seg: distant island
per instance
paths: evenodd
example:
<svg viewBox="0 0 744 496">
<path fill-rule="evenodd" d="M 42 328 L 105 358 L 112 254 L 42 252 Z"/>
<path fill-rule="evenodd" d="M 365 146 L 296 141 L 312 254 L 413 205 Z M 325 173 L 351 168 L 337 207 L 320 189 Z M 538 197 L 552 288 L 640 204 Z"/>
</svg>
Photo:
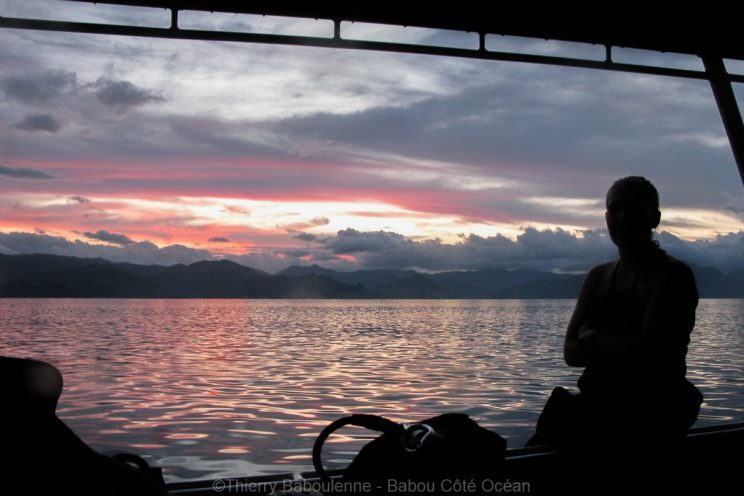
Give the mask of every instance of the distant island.
<svg viewBox="0 0 744 496">
<path fill-rule="evenodd" d="M 271 274 L 225 260 L 166 266 L 117 263 L 99 258 L 90 259 L 42 254 L 26 255 L 0 255 L 0 297 L 141 298 L 323 298 L 354 299 L 517 299 L 576 298 L 584 275 L 560 274 L 536 270 L 488 268 L 470 271 L 451 271 L 432 274 L 408 270 L 362 270 L 345 272 L 328 269 L 315 265 L 290 267 L 276 274 Z M 712 268 L 693 267 L 702 298 L 744 298 L 744 274 L 724 274 Z"/>
</svg>

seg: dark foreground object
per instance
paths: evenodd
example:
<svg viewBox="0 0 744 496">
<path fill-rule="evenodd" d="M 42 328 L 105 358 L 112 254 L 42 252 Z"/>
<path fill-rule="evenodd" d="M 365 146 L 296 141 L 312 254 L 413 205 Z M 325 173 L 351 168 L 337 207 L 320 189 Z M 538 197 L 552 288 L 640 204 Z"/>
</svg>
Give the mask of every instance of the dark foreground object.
<svg viewBox="0 0 744 496">
<path fill-rule="evenodd" d="M 730 494 L 732 489 L 742 488 L 744 476 L 741 471 L 744 466 L 744 422 L 726 425 L 690 429 L 685 442 L 683 460 L 678 480 L 668 480 L 668 487 L 677 489 L 664 493 L 685 495 L 718 494 Z M 565 495 L 596 494 L 584 486 L 582 480 L 572 480 L 566 465 L 570 463 L 559 453 L 547 447 L 537 446 L 507 450 L 502 479 L 474 489 L 463 484 L 461 492 L 451 486 L 435 489 L 450 489 L 449 494 L 506 494 Z M 307 493 L 312 490 L 345 489 L 341 485 L 329 487 L 323 484 L 316 473 L 301 473 L 302 479 L 293 479 L 292 474 L 260 477 L 252 477 L 169 484 L 170 493 L 174 495 L 207 495 L 230 494 L 264 495 L 273 492 L 292 491 L 296 494 L 303 490 Z M 404 491 L 405 487 L 397 486 L 397 490 L 390 494 L 442 494 L 441 490 L 432 493 L 429 486 L 421 486 L 422 491 Z M 642 482 L 632 494 L 648 494 L 648 486 Z M 335 482 L 342 481 L 343 470 L 330 472 Z M 325 491 L 330 495 L 341 491 Z"/>
<path fill-rule="evenodd" d="M 44 362 L 26 359 L 0 357 L 0 494 L 87 496 L 158 496 L 168 494 L 158 469 L 148 467 L 145 461 L 136 455 L 108 456 L 98 453 L 88 446 L 56 416 L 55 410 L 63 385 L 62 376 L 56 368 Z"/>
<path fill-rule="evenodd" d="M 377 415 L 356 414 L 338 419 L 323 429 L 316 440 L 313 450 L 313 463 L 319 477 L 330 489 L 334 490 L 333 480 L 324 468 L 321 453 L 323 445 L 330 434 L 346 425 L 354 425 L 383 433 L 365 446 L 343 472 L 339 492 L 371 495 L 414 491 L 427 492 L 457 492 L 466 481 L 469 488 L 483 487 L 501 479 L 507 441 L 497 434 L 480 426 L 464 413 L 446 413 L 412 424 L 401 424 Z"/>
</svg>

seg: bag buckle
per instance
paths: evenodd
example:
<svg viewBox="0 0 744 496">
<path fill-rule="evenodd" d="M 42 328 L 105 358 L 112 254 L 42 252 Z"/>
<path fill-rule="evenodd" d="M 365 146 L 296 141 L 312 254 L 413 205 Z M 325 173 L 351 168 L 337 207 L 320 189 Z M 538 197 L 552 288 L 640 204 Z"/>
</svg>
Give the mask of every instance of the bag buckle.
<svg viewBox="0 0 744 496">
<path fill-rule="evenodd" d="M 415 423 L 417 424 L 404 425 L 405 429 L 402 439 L 403 447 L 407 450 L 405 451 L 414 452 L 420 448 L 428 437 L 435 434 L 435 430 L 427 424 L 421 423 Z"/>
</svg>

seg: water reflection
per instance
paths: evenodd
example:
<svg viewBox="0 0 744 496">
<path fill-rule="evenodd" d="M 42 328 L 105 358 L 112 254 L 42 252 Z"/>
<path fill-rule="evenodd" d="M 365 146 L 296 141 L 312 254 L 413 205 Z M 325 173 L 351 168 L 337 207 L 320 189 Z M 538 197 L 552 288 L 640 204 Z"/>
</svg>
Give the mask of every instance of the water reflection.
<svg viewBox="0 0 744 496">
<path fill-rule="evenodd" d="M 167 480 L 174 481 L 307 470 L 313 440 L 322 427 L 339 416 L 352 412 L 381 414 L 400 420 L 422 419 L 445 411 L 462 411 L 508 438 L 511 447 L 525 442 L 552 386 L 574 387 L 579 372 L 562 365 L 562 336 L 574 303 L 567 300 L 424 301 L 77 300 L 0 300 L 1 345 L 4 354 L 42 358 L 58 366 L 67 380 L 58 413 L 90 444 L 105 451 L 131 451 L 146 455 L 163 467 Z M 699 422 L 710 423 L 742 418 L 742 362 L 744 311 L 741 300 L 703 300 L 689 358 L 689 375 L 707 396 Z M 371 434 L 351 427 L 329 440 L 327 461 L 336 466 L 345 465 Z"/>
</svg>

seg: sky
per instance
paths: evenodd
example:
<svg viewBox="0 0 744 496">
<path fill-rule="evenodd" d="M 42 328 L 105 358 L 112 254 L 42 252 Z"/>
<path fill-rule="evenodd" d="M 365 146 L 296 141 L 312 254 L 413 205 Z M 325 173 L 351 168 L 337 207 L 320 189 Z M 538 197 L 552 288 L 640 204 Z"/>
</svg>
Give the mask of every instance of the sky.
<svg viewBox="0 0 744 496">
<path fill-rule="evenodd" d="M 171 264 L 225 258 L 273 273 L 294 264 L 316 264 L 337 269 L 392 268 L 437 271 L 503 267 L 578 272 L 615 255 L 604 225 L 604 193 L 616 178 L 641 174 L 656 184 L 661 194 L 662 221 L 657 234 L 662 247 L 680 258 L 727 272 L 744 269 L 744 190 L 710 88 L 705 81 L 540 65 L 360 51 L 52 33 L 4 29 L 0 39 L 0 254 L 51 253 L 150 264 Z M 169 25 L 169 12 L 54 1 L 0 0 L 0 16 Z M 181 26 L 331 36 L 330 22 L 183 12 Z M 475 35 L 344 23 L 342 37 L 476 47 Z M 486 47 L 602 59 L 605 50 L 600 47 L 489 36 Z M 617 49 L 614 60 L 700 69 L 695 57 Z M 728 63 L 729 70 L 744 73 L 744 64 Z M 744 97 L 743 85 L 734 85 L 740 103 Z"/>
</svg>

